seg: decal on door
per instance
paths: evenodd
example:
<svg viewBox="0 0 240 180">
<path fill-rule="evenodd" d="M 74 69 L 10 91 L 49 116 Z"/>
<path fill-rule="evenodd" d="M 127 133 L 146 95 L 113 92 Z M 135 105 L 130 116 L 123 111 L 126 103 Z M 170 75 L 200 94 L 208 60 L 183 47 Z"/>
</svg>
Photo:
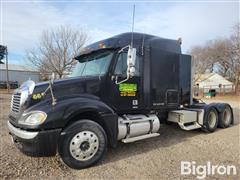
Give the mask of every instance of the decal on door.
<svg viewBox="0 0 240 180">
<path fill-rule="evenodd" d="M 137 86 L 137 84 L 136 84 L 123 83 L 119 85 L 119 88 L 120 96 L 136 96 Z"/>
</svg>

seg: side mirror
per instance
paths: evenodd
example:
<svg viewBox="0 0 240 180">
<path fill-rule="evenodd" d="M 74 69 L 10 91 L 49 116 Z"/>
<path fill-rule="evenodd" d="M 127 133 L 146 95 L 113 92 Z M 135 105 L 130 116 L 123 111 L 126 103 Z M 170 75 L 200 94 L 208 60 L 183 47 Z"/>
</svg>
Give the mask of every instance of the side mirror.
<svg viewBox="0 0 240 180">
<path fill-rule="evenodd" d="M 136 53 L 136 48 L 129 47 L 127 55 L 127 64 L 128 68 L 127 70 L 127 74 L 129 77 L 133 77 L 135 74 L 135 69 Z"/>
<path fill-rule="evenodd" d="M 120 84 L 127 81 L 132 77 L 135 75 L 135 69 L 136 53 L 136 48 L 132 48 L 131 46 L 127 46 L 123 48 L 119 51 L 119 53 L 123 51 L 123 49 L 128 48 L 127 59 L 127 78 L 121 81 L 118 81 L 117 78 L 116 76 L 115 83 L 116 84 Z"/>
</svg>

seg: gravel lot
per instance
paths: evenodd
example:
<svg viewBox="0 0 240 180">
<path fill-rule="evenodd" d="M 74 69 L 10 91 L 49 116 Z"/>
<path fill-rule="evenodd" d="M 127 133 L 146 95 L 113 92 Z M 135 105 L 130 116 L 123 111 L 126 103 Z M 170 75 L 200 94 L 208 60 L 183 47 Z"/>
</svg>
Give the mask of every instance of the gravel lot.
<svg viewBox="0 0 240 180">
<path fill-rule="evenodd" d="M 182 130 L 177 126 L 171 125 L 162 125 L 161 130 L 161 135 L 158 137 L 129 144 L 124 144 L 120 143 L 117 149 L 109 149 L 103 161 L 91 168 L 80 170 L 72 170 L 61 163 L 59 157 L 45 158 L 34 158 L 26 156 L 20 153 L 12 143 L 7 128 L 7 118 L 9 109 L 10 95 L 4 94 L 0 94 L 0 134 L 1 138 L 0 143 L 1 152 L 0 153 L 0 179 L 51 179 L 140 179 L 195 179 L 197 176 L 180 176 L 180 165 L 181 161 L 194 161 L 198 164 L 206 165 L 208 161 L 215 165 L 220 164 L 237 166 L 237 176 L 208 176 L 207 179 L 240 179 L 240 158 L 239 133 L 240 127 L 239 123 L 240 113 L 240 97 L 224 97 L 208 100 L 206 102 L 216 101 L 227 102 L 231 104 L 234 109 L 235 121 L 235 125 L 226 129 L 218 129 L 215 133 L 209 134 L 203 132 L 199 130 L 187 132 Z"/>
</svg>

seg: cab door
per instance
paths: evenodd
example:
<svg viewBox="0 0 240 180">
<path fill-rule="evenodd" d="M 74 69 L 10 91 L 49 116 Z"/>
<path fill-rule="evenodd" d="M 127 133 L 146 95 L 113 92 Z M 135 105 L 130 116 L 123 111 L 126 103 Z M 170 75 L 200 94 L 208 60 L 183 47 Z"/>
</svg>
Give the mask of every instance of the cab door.
<svg viewBox="0 0 240 180">
<path fill-rule="evenodd" d="M 142 56 L 138 55 L 136 57 L 136 62 L 135 66 L 136 70 L 135 76 L 126 81 L 122 83 L 118 84 L 121 81 L 125 80 L 127 77 L 127 52 L 121 52 L 116 57 L 114 66 L 111 78 L 110 79 L 110 87 L 107 91 L 109 92 L 109 100 L 112 105 L 117 112 L 123 112 L 125 113 L 134 111 L 139 110 L 143 107 L 143 97 L 142 76 L 143 72 L 142 61 Z"/>
</svg>

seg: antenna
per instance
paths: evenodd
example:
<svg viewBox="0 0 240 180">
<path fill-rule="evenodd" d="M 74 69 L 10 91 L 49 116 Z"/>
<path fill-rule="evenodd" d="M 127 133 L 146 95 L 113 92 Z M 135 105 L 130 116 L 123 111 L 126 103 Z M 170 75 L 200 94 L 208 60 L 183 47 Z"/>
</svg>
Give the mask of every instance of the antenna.
<svg viewBox="0 0 240 180">
<path fill-rule="evenodd" d="M 134 25 L 135 11 L 135 3 L 133 6 L 133 11 L 132 24 L 132 36 L 131 43 L 131 47 L 133 47 L 133 37 Z"/>
</svg>

